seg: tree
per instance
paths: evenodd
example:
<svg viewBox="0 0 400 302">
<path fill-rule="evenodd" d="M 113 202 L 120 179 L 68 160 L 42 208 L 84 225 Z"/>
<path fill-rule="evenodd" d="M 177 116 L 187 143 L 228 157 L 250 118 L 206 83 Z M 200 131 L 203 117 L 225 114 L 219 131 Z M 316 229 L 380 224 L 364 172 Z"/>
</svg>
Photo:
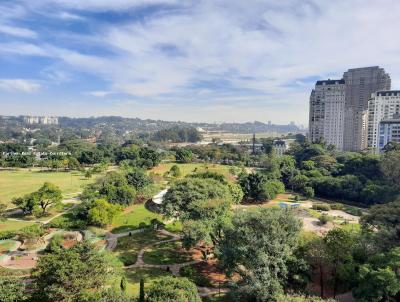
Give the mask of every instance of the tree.
<svg viewBox="0 0 400 302">
<path fill-rule="evenodd" d="M 37 215 L 39 212 L 39 197 L 37 193 L 33 193 L 25 195 L 22 197 L 12 199 L 12 203 L 22 210 L 24 214 L 29 215 Z"/>
<path fill-rule="evenodd" d="M 200 219 L 203 214 L 205 214 L 205 208 L 202 206 L 206 206 L 209 201 L 214 200 L 225 201 L 222 203 L 225 207 L 229 207 L 232 202 L 232 198 L 228 186 L 221 183 L 213 179 L 187 178 L 174 183 L 165 195 L 161 207 L 162 213 L 170 217 L 180 218 L 184 220 L 193 219 Z"/>
<path fill-rule="evenodd" d="M 144 280 L 142 277 L 140 280 L 140 289 L 139 298 L 139 302 L 145 302 L 145 295 L 144 284 Z"/>
<path fill-rule="evenodd" d="M 216 249 L 216 254 L 220 261 L 221 266 L 226 269 L 229 276 L 235 273 L 239 274 L 241 278 L 236 285 L 235 296 L 247 301 L 273 301 L 281 294 L 283 290 L 282 286 L 287 276 L 287 266 L 286 264 L 297 245 L 298 237 L 301 227 L 301 222 L 296 218 L 291 210 L 287 209 L 268 209 L 262 208 L 256 211 L 246 212 L 242 211 L 236 212 L 233 217 L 231 226 L 224 229 L 224 236 Z"/>
<path fill-rule="evenodd" d="M 261 200 L 271 200 L 276 198 L 277 194 L 279 194 L 284 193 L 285 189 L 284 184 L 281 182 L 277 180 L 270 180 L 265 183 L 264 183 L 262 187 L 262 191 L 260 196 Z"/>
<path fill-rule="evenodd" d="M 194 159 L 194 155 L 193 152 L 187 149 L 183 148 L 177 148 L 175 152 L 176 161 L 180 163 L 190 163 Z"/>
<path fill-rule="evenodd" d="M 45 182 L 41 188 L 37 191 L 38 199 L 38 203 L 39 205 L 42 209 L 42 214 L 46 213 L 47 208 L 51 206 L 54 206 L 60 203 L 62 199 L 62 193 L 59 187 L 53 184 L 46 182 Z"/>
<path fill-rule="evenodd" d="M 368 214 L 361 217 L 361 224 L 364 230 L 365 231 L 369 231 L 375 239 L 375 245 L 379 247 L 382 250 L 387 250 L 400 244 L 400 198 L 399 200 L 385 204 L 381 205 L 376 205 L 370 208 Z"/>
<path fill-rule="evenodd" d="M 305 198 L 309 199 L 314 197 L 315 193 L 314 194 L 314 189 L 311 187 L 307 186 L 303 188 L 302 193 L 303 194 Z"/>
<path fill-rule="evenodd" d="M 15 277 L 6 277 L 2 276 L 4 277 L 0 277 L 0 301 L 5 302 L 18 302 L 25 301 L 26 299 L 26 294 L 25 283 L 20 280 L 19 278 Z"/>
<path fill-rule="evenodd" d="M 259 173 L 253 173 L 246 175 L 242 174 L 239 178 L 239 183 L 241 187 L 244 194 L 244 197 L 248 199 L 253 199 L 257 201 L 263 199 L 263 185 L 265 184 L 266 180 L 265 176 Z"/>
<path fill-rule="evenodd" d="M 242 202 L 244 194 L 243 193 L 242 189 L 241 189 L 240 185 L 233 183 L 228 183 L 228 187 L 230 192 L 232 196 L 233 202 L 237 204 L 238 204 L 241 202 Z"/>
<path fill-rule="evenodd" d="M 201 299 L 198 293 L 197 288 L 194 283 L 193 283 L 186 278 L 179 278 L 173 277 L 167 276 L 169 277 L 163 277 L 154 282 L 149 288 L 147 292 L 147 302 L 175 302 L 180 301 L 201 302 Z"/>
<path fill-rule="evenodd" d="M 398 247 L 386 253 L 381 253 L 371 257 L 368 262 L 360 267 L 357 277 L 357 285 L 353 290 L 353 294 L 357 301 L 367 302 L 391 301 L 400 291 L 400 277 L 398 273 L 398 270 L 400 266 L 400 248 Z"/>
<path fill-rule="evenodd" d="M 88 243 L 79 243 L 68 249 L 60 249 L 40 257 L 36 267 L 33 271 L 32 276 L 34 278 L 36 287 L 35 296 L 40 297 L 40 301 L 80 301 L 80 298 L 88 291 L 97 290 L 104 286 L 107 279 L 115 275 L 117 271 L 115 267 L 106 255 L 97 251 Z"/>
<path fill-rule="evenodd" d="M 319 274 L 320 294 L 321 298 L 324 298 L 324 289 L 325 281 L 324 277 L 326 273 L 324 269 L 328 261 L 326 247 L 325 243 L 322 238 L 317 237 L 312 240 L 306 245 L 306 256 L 313 269 Z"/>
<path fill-rule="evenodd" d="M 152 183 L 152 181 L 146 174 L 144 170 L 140 169 L 135 169 L 132 171 L 128 172 L 125 176 L 129 185 L 133 186 L 136 190 L 140 190 L 144 188 Z"/>
<path fill-rule="evenodd" d="M 354 243 L 351 234 L 347 231 L 343 229 L 339 228 L 334 228 L 327 233 L 324 239 L 324 242 L 327 248 L 326 248 L 328 259 L 332 267 L 333 285 L 333 298 L 336 298 L 337 288 L 338 282 L 340 277 L 339 273 L 341 269 L 345 263 L 351 261 L 352 254 L 352 247 Z"/>
<path fill-rule="evenodd" d="M 400 181 L 399 183 L 400 175 L 400 151 L 396 150 L 397 151 L 390 151 L 385 153 L 381 162 L 381 168 L 384 175 L 388 182 L 395 187 L 395 188 L 400 189 Z"/>
<path fill-rule="evenodd" d="M 178 166 L 179 165 L 173 165 L 170 170 L 169 173 L 171 176 L 177 178 L 181 176 L 181 172 Z"/>
<path fill-rule="evenodd" d="M 111 223 L 113 219 L 117 214 L 121 212 L 121 206 L 117 205 L 111 204 L 104 199 L 99 199 L 92 202 L 91 207 L 88 212 L 88 219 L 90 224 L 100 226 L 106 226 L 106 225 Z"/>
</svg>

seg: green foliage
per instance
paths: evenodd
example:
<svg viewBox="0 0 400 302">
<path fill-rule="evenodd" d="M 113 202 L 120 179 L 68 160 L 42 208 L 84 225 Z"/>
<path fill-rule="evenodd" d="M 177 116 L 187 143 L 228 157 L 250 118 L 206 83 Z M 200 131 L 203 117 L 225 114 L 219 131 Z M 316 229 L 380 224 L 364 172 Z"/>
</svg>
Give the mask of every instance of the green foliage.
<svg viewBox="0 0 400 302">
<path fill-rule="evenodd" d="M 318 217 L 319 223 L 322 225 L 324 225 L 333 220 L 334 219 L 330 216 L 326 214 L 322 214 L 322 215 Z"/>
<path fill-rule="evenodd" d="M 180 273 L 180 276 L 188 278 L 190 280 L 198 286 L 203 287 L 211 287 L 212 285 L 209 279 L 208 279 L 202 274 L 198 272 L 197 271 L 196 269 L 191 266 L 186 266 L 181 269 L 179 273 Z"/>
<path fill-rule="evenodd" d="M 107 279 L 116 273 L 116 269 L 104 253 L 100 253 L 87 243 L 79 243 L 69 249 L 59 249 L 53 252 L 40 257 L 36 267 L 33 271 L 32 276 L 35 281 L 35 296 L 40 297 L 40 301 L 80 301 L 80 299 L 88 290 L 97 290 L 105 285 Z"/>
<path fill-rule="evenodd" d="M 263 200 L 271 200 L 276 198 L 277 194 L 284 193 L 285 189 L 284 184 L 281 182 L 277 180 L 270 180 L 263 184 L 262 189 L 261 195 L 259 197 Z"/>
<path fill-rule="evenodd" d="M 227 270 L 229 275 L 235 272 L 241 276 L 241 280 L 237 284 L 235 295 L 240 300 L 272 301 L 276 299 L 283 290 L 282 286 L 287 276 L 287 262 L 291 256 L 296 246 L 301 225 L 300 221 L 296 218 L 291 210 L 271 209 L 262 208 L 256 211 L 246 212 L 242 211 L 236 212 L 232 220 L 232 225 L 224 229 L 225 236 L 222 239 L 216 249 L 216 254 L 220 261 L 222 267 Z"/>
<path fill-rule="evenodd" d="M 322 211 L 330 211 L 331 209 L 330 205 L 328 204 L 317 203 L 313 203 L 312 208 L 313 210 Z"/>
<path fill-rule="evenodd" d="M 177 165 L 173 165 L 170 170 L 169 172 L 171 176 L 177 178 L 181 176 L 181 172 L 178 166 Z"/>
<path fill-rule="evenodd" d="M 160 130 L 153 134 L 152 139 L 156 141 L 167 142 L 167 141 L 172 142 L 190 142 L 194 143 L 200 141 L 202 138 L 201 134 L 194 128 L 190 128 L 172 127 L 174 128 L 164 129 Z"/>
<path fill-rule="evenodd" d="M 22 240 L 32 241 L 36 241 L 45 234 L 45 230 L 42 225 L 38 224 L 33 224 L 35 225 L 28 226 L 21 229 L 18 233 L 18 237 Z"/>
<path fill-rule="evenodd" d="M 314 197 L 315 195 L 314 189 L 312 187 L 306 186 L 306 188 L 305 186 L 301 192 L 304 196 L 305 198 L 309 199 Z"/>
<path fill-rule="evenodd" d="M 140 289 L 139 298 L 139 302 L 145 302 L 145 293 L 144 284 L 144 280 L 142 277 L 140 280 Z"/>
<path fill-rule="evenodd" d="M 92 202 L 91 207 L 88 212 L 88 220 L 90 224 L 100 226 L 105 226 L 111 223 L 112 223 L 113 219 L 117 214 L 121 212 L 121 206 L 112 204 L 103 199 L 99 199 Z"/>
<path fill-rule="evenodd" d="M 244 194 L 240 185 L 236 184 L 228 183 L 228 187 L 234 203 L 238 204 L 243 201 Z"/>
<path fill-rule="evenodd" d="M 59 187 L 53 184 L 46 182 L 45 182 L 41 188 L 37 191 L 39 205 L 42 209 L 43 213 L 45 213 L 48 207 L 53 206 L 54 206 L 60 203 L 62 199 L 62 193 Z"/>
<path fill-rule="evenodd" d="M 182 163 L 189 163 L 193 161 L 194 157 L 194 155 L 192 151 L 188 149 L 183 148 L 179 148 L 175 150 L 175 157 L 177 162 Z"/>
<path fill-rule="evenodd" d="M 360 267 L 359 274 L 357 275 L 358 281 L 357 285 L 353 290 L 353 294 L 358 301 L 366 302 L 370 302 L 388 301 L 400 292 L 400 277 L 398 274 L 398 269 L 400 265 L 400 248 L 398 247 L 386 253 L 382 253 L 372 257 L 368 262 Z"/>
<path fill-rule="evenodd" d="M 147 302 L 175 302 L 180 301 L 197 302 L 201 302 L 201 299 L 194 284 L 186 278 L 162 277 L 156 281 L 151 285 L 147 291 Z"/>
<path fill-rule="evenodd" d="M 212 206 L 209 202 L 211 200 L 221 200 L 225 202 L 219 203 L 222 207 L 225 203 L 228 208 L 232 200 L 232 199 L 228 186 L 221 183 L 213 179 L 187 178 L 176 182 L 168 191 L 164 197 L 163 203 L 161 207 L 162 213 L 170 217 L 178 217 L 183 220 L 192 219 L 198 219 L 205 215 Z"/>
<path fill-rule="evenodd" d="M 0 301 L 5 302 L 17 302 L 26 301 L 26 293 L 25 284 L 21 279 L 14 277 L 0 277 Z"/>
<path fill-rule="evenodd" d="M 92 201 L 98 199 L 104 198 L 109 202 L 115 204 L 119 204 L 125 206 L 132 204 L 134 202 L 136 195 L 136 190 L 128 184 L 128 182 L 124 175 L 120 173 L 116 172 L 108 172 L 105 177 L 101 178 L 94 184 L 92 184 L 86 187 L 81 196 L 81 200 Z"/>
</svg>

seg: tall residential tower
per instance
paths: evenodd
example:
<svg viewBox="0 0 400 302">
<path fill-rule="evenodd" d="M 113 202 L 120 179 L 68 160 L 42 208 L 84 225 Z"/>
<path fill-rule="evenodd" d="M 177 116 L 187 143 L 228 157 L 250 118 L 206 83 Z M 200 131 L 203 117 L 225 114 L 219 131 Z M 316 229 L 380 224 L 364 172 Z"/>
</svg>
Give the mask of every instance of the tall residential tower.
<svg viewBox="0 0 400 302">
<path fill-rule="evenodd" d="M 369 67 L 350 69 L 344 73 L 343 78 L 346 86 L 345 97 L 345 117 L 344 134 L 343 149 L 346 151 L 359 151 L 367 148 L 367 134 L 368 102 L 371 97 L 371 94 L 382 90 L 390 90 L 391 86 L 391 81 L 390 76 L 386 73 L 384 69 L 377 66 Z"/>
<path fill-rule="evenodd" d="M 344 117 L 345 101 L 345 84 L 344 80 L 327 80 L 323 81 L 317 81 L 315 88 L 312 92 L 310 98 L 309 137 L 311 141 L 317 141 L 324 139 L 329 144 L 335 145 L 338 150 L 342 150 L 343 148 Z"/>
</svg>

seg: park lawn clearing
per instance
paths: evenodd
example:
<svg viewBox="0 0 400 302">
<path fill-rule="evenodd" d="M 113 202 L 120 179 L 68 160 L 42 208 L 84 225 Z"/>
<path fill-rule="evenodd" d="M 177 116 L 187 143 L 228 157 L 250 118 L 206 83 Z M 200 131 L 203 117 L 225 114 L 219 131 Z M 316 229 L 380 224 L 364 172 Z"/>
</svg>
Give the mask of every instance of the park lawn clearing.
<svg viewBox="0 0 400 302">
<path fill-rule="evenodd" d="M 151 220 L 156 219 L 162 222 L 162 216 L 156 213 L 150 211 L 146 208 L 144 204 L 138 204 L 136 205 L 132 205 L 127 208 L 113 219 L 112 228 L 112 233 L 122 233 L 127 231 L 150 226 Z"/>
<path fill-rule="evenodd" d="M 7 220 L 3 221 L 0 221 L 0 232 L 6 232 L 11 231 L 9 232 L 17 231 L 25 227 L 35 224 L 35 222 L 25 221 L 18 221 Z"/>
<path fill-rule="evenodd" d="M 16 241 L 12 240 L 0 240 L 0 253 L 5 253 L 9 251 L 11 249 L 16 245 Z"/>
<path fill-rule="evenodd" d="M 84 186 L 95 181 L 96 177 L 89 179 L 86 178 L 79 172 L 74 171 L 70 172 L 42 172 L 39 170 L 20 169 L 13 171 L 8 171 L 0 170 L 0 201 L 9 204 L 13 198 L 22 196 L 26 194 L 31 193 L 37 190 L 42 186 L 44 182 L 49 182 L 59 186 L 65 196 L 72 193 L 76 193 L 82 190 Z"/>
<path fill-rule="evenodd" d="M 119 259 L 124 265 L 131 265 L 136 262 L 139 251 L 147 246 L 148 246 L 162 240 L 166 240 L 171 239 L 171 237 L 159 234 L 158 232 L 151 230 L 142 232 L 134 233 L 130 236 L 126 236 L 124 237 L 118 238 L 117 246 L 115 250 L 116 255 Z"/>
<path fill-rule="evenodd" d="M 140 280 L 144 278 L 145 284 L 145 292 L 153 282 L 162 277 L 167 276 L 172 274 L 162 269 L 152 268 L 136 268 L 134 269 L 126 269 L 126 277 L 128 282 L 127 291 L 128 295 L 133 296 L 138 296 L 140 289 Z"/>
<path fill-rule="evenodd" d="M 226 165 L 215 164 L 195 163 L 162 163 L 149 171 L 156 174 L 163 175 L 170 170 L 172 166 L 176 165 L 179 167 L 181 174 L 181 179 L 191 173 L 198 172 L 207 172 L 205 171 L 215 172 L 221 174 L 225 176 L 227 180 L 232 182 L 236 179 L 229 171 L 232 166 Z"/>
<path fill-rule="evenodd" d="M 177 241 L 173 241 L 155 245 L 151 247 L 146 250 L 143 256 L 144 263 L 149 264 L 161 265 L 172 264 L 178 264 L 188 262 L 193 260 L 190 252 L 183 249 L 181 242 Z"/>
</svg>

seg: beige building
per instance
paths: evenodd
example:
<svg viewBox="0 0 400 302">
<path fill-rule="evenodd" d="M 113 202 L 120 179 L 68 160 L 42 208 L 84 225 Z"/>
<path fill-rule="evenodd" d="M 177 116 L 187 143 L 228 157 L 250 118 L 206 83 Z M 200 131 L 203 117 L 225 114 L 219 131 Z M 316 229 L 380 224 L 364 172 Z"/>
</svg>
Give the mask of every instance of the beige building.
<svg viewBox="0 0 400 302">
<path fill-rule="evenodd" d="M 24 123 L 32 125 L 36 124 L 51 125 L 57 125 L 58 123 L 58 119 L 57 117 L 41 116 L 26 116 L 23 118 L 24 122 Z"/>
<path fill-rule="evenodd" d="M 359 151 L 365 149 L 368 143 L 366 139 L 368 103 L 372 93 L 383 90 L 391 90 L 391 81 L 390 76 L 386 73 L 384 69 L 377 66 L 372 67 L 368 67 L 351 69 L 344 73 L 343 78 L 346 86 L 345 99 L 345 121 L 343 143 L 343 150 L 348 151 Z"/>
<path fill-rule="evenodd" d="M 345 82 L 342 80 L 331 80 L 317 81 L 314 89 L 312 90 L 310 98 L 309 127 L 309 139 L 313 142 L 324 140 L 327 143 L 335 146 L 339 150 L 343 150 L 343 143 L 345 103 Z"/>
</svg>

